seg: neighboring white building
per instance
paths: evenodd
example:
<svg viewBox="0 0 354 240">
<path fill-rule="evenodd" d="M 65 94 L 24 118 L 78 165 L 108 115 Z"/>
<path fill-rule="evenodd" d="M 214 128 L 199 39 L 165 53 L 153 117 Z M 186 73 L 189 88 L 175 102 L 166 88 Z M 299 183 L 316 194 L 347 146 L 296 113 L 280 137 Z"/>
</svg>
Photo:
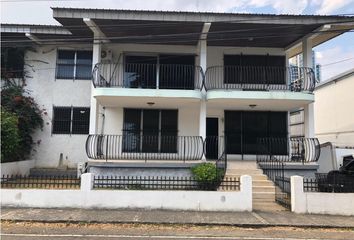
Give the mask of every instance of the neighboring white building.
<svg viewBox="0 0 354 240">
<path fill-rule="evenodd" d="M 339 28 L 347 21 L 353 21 L 353 17 L 333 16 L 308 16 L 175 12 L 53 8 L 53 16 L 63 27 L 2 24 L 2 47 L 31 46 L 25 53 L 25 68 L 27 72 L 27 86 L 40 106 L 46 109 L 44 129 L 35 134 L 34 139 L 41 142 L 35 149 L 32 158 L 36 160 L 35 166 L 53 168 L 64 165 L 74 169 L 79 162 L 87 161 L 138 160 L 158 160 L 203 161 L 204 157 L 216 160 L 225 151 L 224 140 L 226 135 L 226 151 L 231 159 L 253 159 L 259 150 L 259 138 L 289 138 L 289 111 L 304 108 L 304 137 L 314 138 L 314 95 L 315 81 L 312 63 L 312 48 L 346 31 Z M 288 59 L 302 52 L 304 67 L 287 67 Z M 273 150 L 273 154 L 289 155 L 286 143 Z"/>
<path fill-rule="evenodd" d="M 351 105 L 354 101 L 353 88 L 354 90 L 354 68 L 337 76 L 333 77 L 326 81 L 319 84 L 315 90 L 315 133 L 317 138 L 319 139 L 321 143 L 330 142 L 338 146 L 354 146 L 354 112 Z"/>
</svg>

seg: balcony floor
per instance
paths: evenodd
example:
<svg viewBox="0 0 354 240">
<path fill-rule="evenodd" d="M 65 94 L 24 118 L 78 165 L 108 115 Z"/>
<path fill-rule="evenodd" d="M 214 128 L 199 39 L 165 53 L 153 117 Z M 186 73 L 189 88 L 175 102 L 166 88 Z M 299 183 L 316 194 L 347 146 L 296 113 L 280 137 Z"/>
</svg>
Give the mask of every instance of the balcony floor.
<svg viewBox="0 0 354 240">
<path fill-rule="evenodd" d="M 253 91 L 231 90 L 208 90 L 207 95 L 208 107 L 213 108 L 225 108 L 225 106 L 228 106 L 228 110 L 250 110 L 250 105 L 257 105 L 251 110 L 265 110 L 288 111 L 293 109 L 297 109 L 313 102 L 314 102 L 314 95 L 309 93 L 301 92 L 273 91 Z"/>
<path fill-rule="evenodd" d="M 155 107 L 164 107 L 180 105 L 186 105 L 199 103 L 202 98 L 202 94 L 200 90 L 185 90 L 147 89 L 131 88 L 133 89 L 125 88 L 94 88 L 93 96 L 98 100 L 98 102 L 104 106 L 113 107 L 138 107 L 145 106 L 149 102 L 153 102 Z"/>
</svg>

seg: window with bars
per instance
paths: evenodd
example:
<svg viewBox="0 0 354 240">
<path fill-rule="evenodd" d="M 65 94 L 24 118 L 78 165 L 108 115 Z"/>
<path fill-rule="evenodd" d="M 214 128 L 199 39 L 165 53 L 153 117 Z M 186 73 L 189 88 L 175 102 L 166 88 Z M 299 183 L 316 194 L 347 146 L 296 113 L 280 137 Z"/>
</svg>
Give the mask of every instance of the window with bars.
<svg viewBox="0 0 354 240">
<path fill-rule="evenodd" d="M 56 78 L 59 79 L 68 79 L 87 80 L 91 79 L 92 69 L 92 51 L 82 51 L 62 50 L 58 50 Z"/>
<path fill-rule="evenodd" d="M 53 123 L 52 134 L 89 134 L 89 124 L 90 108 L 84 107 L 53 107 Z"/>
</svg>

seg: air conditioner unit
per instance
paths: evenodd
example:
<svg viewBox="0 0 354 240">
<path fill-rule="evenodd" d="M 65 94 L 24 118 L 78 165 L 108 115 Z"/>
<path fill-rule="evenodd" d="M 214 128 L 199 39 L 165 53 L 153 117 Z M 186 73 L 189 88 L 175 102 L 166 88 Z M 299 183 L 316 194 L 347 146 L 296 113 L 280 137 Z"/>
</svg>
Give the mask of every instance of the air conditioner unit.
<svg viewBox="0 0 354 240">
<path fill-rule="evenodd" d="M 107 62 L 111 62 L 113 58 L 113 54 L 111 50 L 102 50 L 101 53 L 101 61 Z"/>
</svg>

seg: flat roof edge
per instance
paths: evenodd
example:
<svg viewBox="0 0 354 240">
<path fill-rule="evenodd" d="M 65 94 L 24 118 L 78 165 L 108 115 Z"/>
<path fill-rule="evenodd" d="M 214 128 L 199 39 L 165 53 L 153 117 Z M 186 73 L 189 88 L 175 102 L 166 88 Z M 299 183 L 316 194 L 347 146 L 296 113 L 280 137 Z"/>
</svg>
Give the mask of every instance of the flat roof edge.
<svg viewBox="0 0 354 240">
<path fill-rule="evenodd" d="M 315 90 L 322 88 L 334 82 L 337 82 L 343 80 L 352 75 L 354 75 L 354 68 L 351 69 L 335 76 L 323 82 L 316 86 Z"/>
<path fill-rule="evenodd" d="M 190 21 L 207 22 L 230 21 L 236 21 L 241 20 L 246 22 L 259 21 L 261 18 L 263 23 L 269 21 L 279 24 L 284 24 L 288 23 L 286 20 L 290 21 L 294 24 L 322 24 L 328 22 L 329 20 L 334 23 L 339 22 L 354 21 L 354 17 L 335 15 L 280 15 L 272 14 L 238 13 L 228 13 L 206 12 L 171 11 L 134 10 L 112 9 L 101 9 L 79 8 L 72 8 L 52 7 L 53 11 L 53 18 L 89 18 L 127 20 L 145 20 L 168 21 L 183 21 L 187 22 Z"/>
<path fill-rule="evenodd" d="M 71 32 L 66 29 L 62 26 L 56 25 L 43 25 L 23 24 L 1 24 L 1 32 L 4 33 L 19 33 L 48 34 L 70 35 L 71 35 Z"/>
</svg>

